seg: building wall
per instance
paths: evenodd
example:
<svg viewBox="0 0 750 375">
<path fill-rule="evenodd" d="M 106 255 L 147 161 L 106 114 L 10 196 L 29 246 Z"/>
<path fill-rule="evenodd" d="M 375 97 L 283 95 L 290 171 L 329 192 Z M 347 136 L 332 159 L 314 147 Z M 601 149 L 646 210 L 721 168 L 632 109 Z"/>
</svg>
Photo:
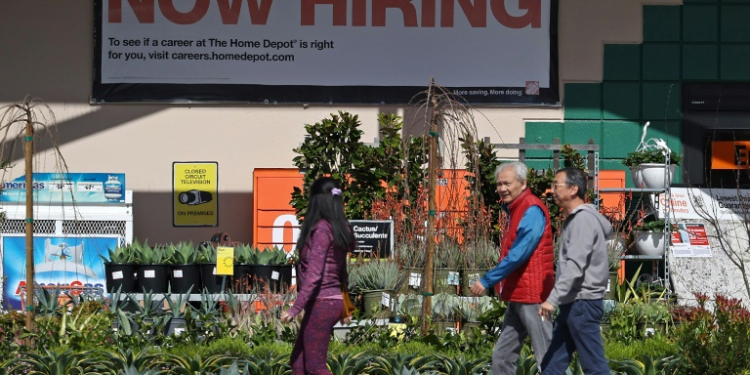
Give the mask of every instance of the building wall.
<svg viewBox="0 0 750 375">
<path fill-rule="evenodd" d="M 118 172 L 127 174 L 127 188 L 134 191 L 135 237 L 152 243 L 207 240 L 215 231 L 228 231 L 236 241 L 252 242 L 252 172 L 254 168 L 292 168 L 293 148 L 303 141 L 303 124 L 317 122 L 331 113 L 342 110 L 359 114 L 367 142 L 377 136 L 377 112 L 409 113 L 403 107 L 303 105 L 250 105 L 246 106 L 109 104 L 92 106 L 88 104 L 94 72 L 93 7 L 90 1 L 15 0 L 0 3 L 0 49 L 4 58 L 0 60 L 0 105 L 20 101 L 28 94 L 42 99 L 50 106 L 55 118 L 44 120 L 56 136 L 58 146 L 71 172 Z M 670 75 L 671 70 L 644 65 L 636 77 L 623 58 L 635 64 L 659 64 L 653 58 L 678 58 L 677 64 L 688 62 L 701 61 L 700 49 L 722 48 L 724 42 L 717 30 L 713 41 L 695 41 L 694 57 L 682 47 L 685 32 L 698 32 L 697 28 L 675 32 L 668 25 L 708 16 L 699 7 L 716 10 L 716 19 L 740 27 L 733 10 L 744 10 L 745 5 L 713 2 L 691 4 L 689 17 L 680 6 L 642 7 L 643 3 L 675 5 L 679 1 L 599 0 L 561 0 L 559 8 L 559 72 L 565 110 L 558 108 L 477 107 L 476 118 L 480 137 L 490 137 L 493 142 L 516 143 L 523 135 L 531 142 L 546 142 L 557 136 L 567 143 L 576 143 L 593 135 L 602 145 L 611 162 L 629 148 L 610 145 L 609 134 L 633 135 L 632 129 L 643 119 L 662 119 L 663 108 L 654 101 L 651 114 L 652 95 L 660 98 L 669 89 L 677 95 L 680 76 Z M 215 161 L 219 163 L 219 228 L 172 228 L 172 165 L 173 161 Z M 55 159 L 52 146 L 42 140 L 35 160 L 37 172 L 53 172 Z M 4 176 L 5 180 L 25 174 L 20 163 Z M 641 103 L 637 117 L 620 99 Z M 724 58 L 716 67 L 718 76 L 740 66 L 733 64 L 724 71 Z M 747 58 L 741 43 L 734 48 L 734 55 Z M 666 121 L 676 120 L 677 108 L 668 112 Z M 514 156 L 513 151 L 504 151 L 500 156 Z M 657 32 L 662 26 L 670 39 Z M 673 125 L 665 123 L 666 131 L 673 132 Z M 703 62 L 692 68 L 702 71 Z M 644 40 L 642 29 L 650 32 Z M 634 100 L 628 92 L 639 94 Z M 662 19 L 673 23 L 660 25 Z"/>
<path fill-rule="evenodd" d="M 692 0 L 683 4 L 643 5 L 642 42 L 634 43 L 603 39 L 602 79 L 594 82 L 582 82 L 564 81 L 564 122 L 526 122 L 526 137 L 531 142 L 546 143 L 557 137 L 563 143 L 578 143 L 591 137 L 600 146 L 601 169 L 625 169 L 619 161 L 639 145 L 643 123 L 650 121 L 648 136 L 666 140 L 673 152 L 682 153 L 681 135 L 684 130 L 681 121 L 681 91 L 683 82 L 747 82 L 750 78 L 750 27 L 747 20 L 750 15 L 750 5 L 746 1 L 728 0 Z M 539 167 L 549 166 L 546 153 L 535 153 L 537 160 L 529 164 Z M 628 179 L 628 186 L 632 186 L 632 180 Z"/>
</svg>

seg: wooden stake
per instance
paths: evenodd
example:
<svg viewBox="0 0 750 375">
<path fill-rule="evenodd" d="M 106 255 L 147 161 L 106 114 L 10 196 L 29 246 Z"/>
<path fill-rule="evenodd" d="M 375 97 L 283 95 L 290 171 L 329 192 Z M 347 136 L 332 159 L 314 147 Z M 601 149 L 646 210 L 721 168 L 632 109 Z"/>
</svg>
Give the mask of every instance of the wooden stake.
<svg viewBox="0 0 750 375">
<path fill-rule="evenodd" d="M 428 107 L 432 110 L 425 114 L 430 117 L 429 148 L 429 157 L 428 164 L 429 170 L 428 193 L 428 208 L 427 249 L 424 276 L 424 285 L 422 289 L 424 294 L 424 298 L 422 308 L 422 325 L 421 329 L 423 334 L 427 334 L 429 328 L 428 319 L 431 315 L 431 302 L 433 291 L 433 261 L 435 249 L 435 231 L 436 199 L 435 194 L 437 166 L 438 126 L 437 122 L 438 114 L 438 101 L 434 91 L 434 79 L 431 81 L 428 93 Z"/>
<path fill-rule="evenodd" d="M 34 263 L 33 240 L 33 170 L 32 158 L 34 150 L 33 143 L 33 137 L 34 133 L 31 113 L 29 107 L 25 106 L 26 114 L 27 118 L 25 132 L 25 162 L 26 204 L 25 238 L 26 252 L 26 301 L 25 305 L 26 309 L 26 326 L 29 331 L 33 330 L 34 324 Z"/>
</svg>

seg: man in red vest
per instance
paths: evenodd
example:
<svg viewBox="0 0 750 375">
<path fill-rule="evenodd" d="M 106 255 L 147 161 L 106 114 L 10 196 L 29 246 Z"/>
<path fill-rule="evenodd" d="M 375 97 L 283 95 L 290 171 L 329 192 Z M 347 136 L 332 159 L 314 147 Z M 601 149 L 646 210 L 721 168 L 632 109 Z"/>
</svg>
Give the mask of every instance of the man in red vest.
<svg viewBox="0 0 750 375">
<path fill-rule="evenodd" d="M 526 184 L 528 170 L 525 164 L 518 162 L 503 163 L 495 170 L 495 177 L 497 190 L 503 202 L 503 208 L 509 215 L 508 226 L 504 229 L 501 247 L 500 263 L 472 285 L 471 289 L 474 294 L 478 295 L 501 282 L 500 295 L 503 300 L 508 302 L 501 332 L 492 355 L 492 375 L 515 375 L 518 357 L 526 337 L 530 337 L 536 361 L 540 364 L 551 341 L 552 333 L 552 323 L 538 314 L 541 303 L 546 301 L 554 285 L 554 270 L 553 237 L 549 213 L 543 202 L 531 193 Z"/>
</svg>

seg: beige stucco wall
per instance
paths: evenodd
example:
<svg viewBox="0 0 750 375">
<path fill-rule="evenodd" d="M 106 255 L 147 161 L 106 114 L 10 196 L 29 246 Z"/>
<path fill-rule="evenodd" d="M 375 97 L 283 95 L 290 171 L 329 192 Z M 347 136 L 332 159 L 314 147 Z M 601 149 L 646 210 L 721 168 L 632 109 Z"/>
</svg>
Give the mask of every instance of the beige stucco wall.
<svg viewBox="0 0 750 375">
<path fill-rule="evenodd" d="M 293 149 L 304 139 L 303 124 L 316 122 L 333 112 L 343 110 L 359 114 L 368 143 L 377 135 L 376 113 L 394 109 L 371 106 L 311 106 L 306 108 L 300 105 L 222 106 L 106 105 L 88 105 L 93 74 L 93 7 L 90 1 L 11 0 L 0 3 L 0 104 L 16 102 L 28 94 L 44 99 L 51 107 L 57 120 L 55 128 L 61 151 L 71 172 L 121 172 L 127 175 L 127 188 L 134 191 L 134 221 L 136 237 L 154 243 L 188 240 L 202 241 L 218 230 L 230 232 L 236 241 L 250 242 L 252 234 L 253 170 L 257 168 L 292 168 Z M 561 83 L 601 80 L 603 44 L 611 42 L 637 43 L 641 41 L 641 4 L 678 4 L 682 1 L 598 0 L 560 0 L 559 19 L 559 67 Z M 171 216 L 172 165 L 173 161 L 215 161 L 219 163 L 220 228 L 173 228 Z M 480 137 L 491 137 L 493 142 L 516 143 L 523 134 L 525 121 L 555 121 L 563 119 L 562 108 L 477 108 L 476 118 Z M 38 172 L 53 172 L 53 156 L 47 148 L 37 154 Z M 6 179 L 22 175 L 21 166 L 12 169 Z M 403 108 L 394 108 L 403 115 Z"/>
</svg>

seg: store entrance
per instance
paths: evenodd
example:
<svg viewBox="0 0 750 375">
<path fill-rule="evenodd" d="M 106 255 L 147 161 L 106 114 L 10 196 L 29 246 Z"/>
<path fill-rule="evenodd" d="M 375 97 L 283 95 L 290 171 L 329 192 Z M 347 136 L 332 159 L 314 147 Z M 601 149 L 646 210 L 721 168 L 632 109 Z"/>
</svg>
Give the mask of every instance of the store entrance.
<svg viewBox="0 0 750 375">
<path fill-rule="evenodd" d="M 729 188 L 750 188 L 750 83 L 684 83 L 683 88 L 683 116 L 682 137 L 684 154 L 684 183 L 689 186 L 696 187 Z"/>
</svg>

